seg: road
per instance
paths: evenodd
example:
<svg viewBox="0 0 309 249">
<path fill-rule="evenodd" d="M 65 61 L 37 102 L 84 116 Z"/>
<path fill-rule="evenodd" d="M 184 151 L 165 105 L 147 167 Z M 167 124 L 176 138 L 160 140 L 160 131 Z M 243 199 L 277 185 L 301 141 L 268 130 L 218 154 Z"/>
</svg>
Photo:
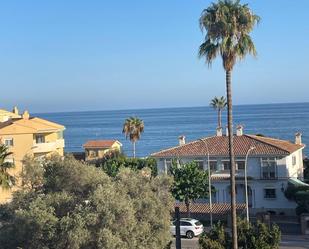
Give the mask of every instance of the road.
<svg viewBox="0 0 309 249">
<path fill-rule="evenodd" d="M 280 249 L 309 249 L 309 238 L 305 238 L 301 236 L 282 236 L 282 239 L 280 245 Z M 182 238 L 181 243 L 182 241 L 182 249 L 198 249 L 198 238 L 195 238 L 191 240 L 190 239 Z M 175 247 L 175 239 L 173 242 L 172 248 L 174 249 Z"/>
</svg>

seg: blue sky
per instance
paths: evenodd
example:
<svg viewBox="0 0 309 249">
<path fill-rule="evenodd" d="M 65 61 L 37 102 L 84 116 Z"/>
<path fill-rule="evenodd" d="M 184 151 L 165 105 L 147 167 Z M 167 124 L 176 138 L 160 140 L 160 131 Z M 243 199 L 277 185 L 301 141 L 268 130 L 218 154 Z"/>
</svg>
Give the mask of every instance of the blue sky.
<svg viewBox="0 0 309 249">
<path fill-rule="evenodd" d="M 210 69 L 197 56 L 197 51 L 203 37 L 198 25 L 198 19 L 202 10 L 208 6 L 211 1 L 201 0 L 167 0 L 148 1 L 142 0 L 122 1 L 98 0 L 80 1 L 76 0 L 28 1 L 7 0 L 0 3 L 0 80 L 1 84 L 0 99 L 0 108 L 10 108 L 14 105 L 19 105 L 21 109 L 27 108 L 34 112 L 123 109 L 182 106 L 200 106 L 207 105 L 213 96 L 225 94 L 225 77 L 219 58 Z M 274 103 L 283 102 L 307 102 L 309 86 L 309 29 L 308 0 L 283 0 L 279 1 L 259 0 L 246 1 L 257 14 L 261 16 L 262 21 L 252 34 L 258 53 L 257 59 L 248 58 L 236 66 L 233 75 L 233 84 L 234 104 Z"/>
</svg>

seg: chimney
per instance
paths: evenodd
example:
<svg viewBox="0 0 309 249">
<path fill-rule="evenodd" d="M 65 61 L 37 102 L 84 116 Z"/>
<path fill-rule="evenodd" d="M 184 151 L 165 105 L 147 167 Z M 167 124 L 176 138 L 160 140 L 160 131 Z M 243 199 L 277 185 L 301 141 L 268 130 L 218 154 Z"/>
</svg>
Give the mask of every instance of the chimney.
<svg viewBox="0 0 309 249">
<path fill-rule="evenodd" d="M 243 134 L 243 126 L 242 125 L 238 125 L 236 129 L 236 135 L 238 136 L 242 136 Z"/>
<path fill-rule="evenodd" d="M 217 127 L 216 132 L 216 136 L 222 136 L 223 135 L 222 131 L 222 127 Z"/>
<path fill-rule="evenodd" d="M 19 115 L 19 111 L 17 107 L 15 105 L 12 112 L 17 115 Z"/>
<path fill-rule="evenodd" d="M 226 128 L 226 136 L 229 136 L 228 127 L 227 125 Z"/>
<path fill-rule="evenodd" d="M 185 145 L 185 137 L 186 136 L 182 135 L 178 137 L 179 141 L 179 146 Z"/>
<path fill-rule="evenodd" d="M 295 144 L 301 145 L 302 143 L 302 134 L 299 132 L 298 131 L 295 135 Z"/>
<path fill-rule="evenodd" d="M 30 117 L 30 115 L 28 111 L 26 109 L 22 115 L 22 118 L 25 119 L 29 119 Z"/>
</svg>

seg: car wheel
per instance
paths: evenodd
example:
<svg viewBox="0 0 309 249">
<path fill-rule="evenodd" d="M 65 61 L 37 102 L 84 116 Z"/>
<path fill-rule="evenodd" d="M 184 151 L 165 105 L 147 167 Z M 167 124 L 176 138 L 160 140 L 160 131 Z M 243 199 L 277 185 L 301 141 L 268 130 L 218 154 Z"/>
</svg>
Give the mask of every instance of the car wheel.
<svg viewBox="0 0 309 249">
<path fill-rule="evenodd" d="M 194 233 L 192 231 L 188 231 L 186 232 L 186 236 L 188 239 L 192 239 L 194 237 Z"/>
</svg>

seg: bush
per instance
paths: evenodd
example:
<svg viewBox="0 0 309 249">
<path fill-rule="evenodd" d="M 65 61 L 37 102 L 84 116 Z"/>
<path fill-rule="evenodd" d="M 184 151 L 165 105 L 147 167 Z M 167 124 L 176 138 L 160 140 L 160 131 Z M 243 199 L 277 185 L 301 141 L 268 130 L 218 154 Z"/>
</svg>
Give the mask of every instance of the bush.
<svg viewBox="0 0 309 249">
<path fill-rule="evenodd" d="M 68 249 L 105 248 L 114 249 L 118 248 L 129 249 L 134 248 L 141 249 L 145 248 L 162 249 L 171 241 L 169 230 L 170 211 L 168 207 L 172 207 L 172 199 L 169 192 L 171 181 L 168 176 L 149 177 L 147 170 L 141 171 L 134 171 L 128 168 L 120 170 L 116 177 L 111 178 L 98 168 L 79 162 L 72 158 L 55 158 L 49 161 L 44 162 L 44 180 L 39 188 L 29 189 L 16 192 L 12 202 L 2 207 L 0 214 L 5 221 L 0 229 L 0 241 L 1 249 L 21 248 L 34 249 L 40 248 L 45 249 Z"/>
<path fill-rule="evenodd" d="M 278 226 L 274 225 L 270 227 L 268 227 L 263 223 L 258 222 L 258 223 L 254 225 L 250 223 L 248 223 L 244 220 L 238 219 L 238 227 L 237 225 L 238 233 L 238 249 L 278 249 L 281 236 L 281 233 Z M 226 233 L 224 226 L 218 223 L 211 231 L 202 235 L 199 240 L 199 244 L 201 249 L 228 249 L 232 248 L 232 242 L 230 234 Z"/>
<path fill-rule="evenodd" d="M 90 162 L 96 165 L 94 166 L 101 168 L 104 172 L 110 176 L 115 177 L 118 173 L 121 168 L 129 168 L 133 170 L 140 170 L 144 168 L 150 168 L 151 170 L 151 174 L 154 176 L 158 175 L 157 174 L 157 167 L 156 160 L 153 158 L 130 158 L 116 151 L 117 152 L 113 152 L 109 153 L 102 158 L 92 162 Z"/>
</svg>

